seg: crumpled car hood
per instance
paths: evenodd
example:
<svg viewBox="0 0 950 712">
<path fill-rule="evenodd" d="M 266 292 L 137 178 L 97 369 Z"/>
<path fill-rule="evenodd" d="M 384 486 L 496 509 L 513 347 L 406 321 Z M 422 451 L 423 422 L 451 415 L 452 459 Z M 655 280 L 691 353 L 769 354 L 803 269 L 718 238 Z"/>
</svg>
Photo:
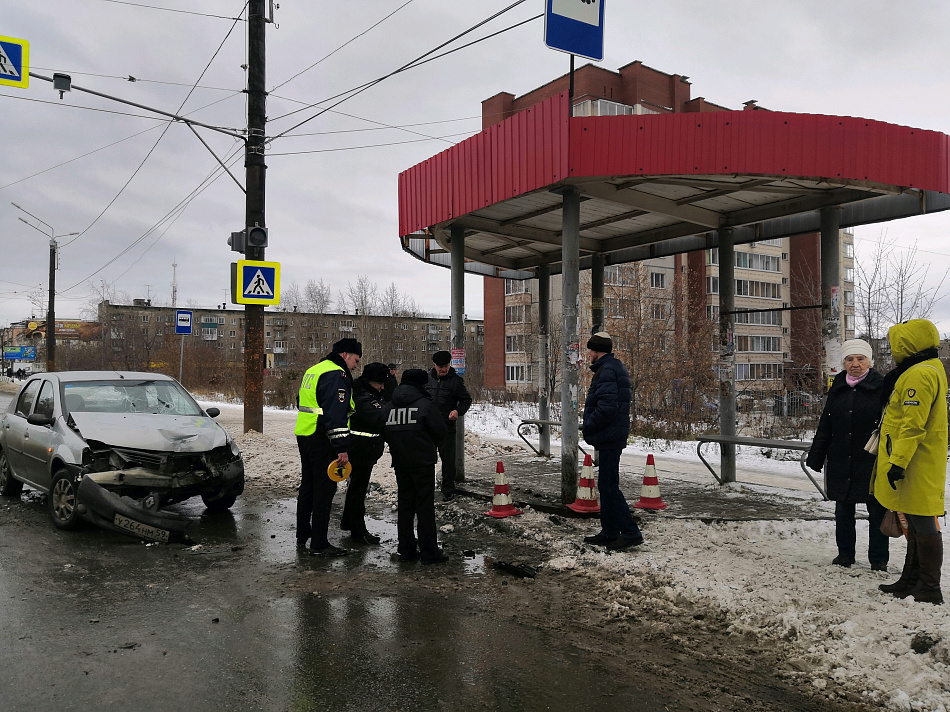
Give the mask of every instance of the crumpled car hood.
<svg viewBox="0 0 950 712">
<path fill-rule="evenodd" d="M 175 416 L 158 414 L 138 413 L 119 414 L 109 413 L 80 412 L 71 414 L 85 441 L 96 440 L 113 447 L 169 452 L 205 452 L 227 444 L 227 434 L 211 418 L 199 416 Z"/>
</svg>

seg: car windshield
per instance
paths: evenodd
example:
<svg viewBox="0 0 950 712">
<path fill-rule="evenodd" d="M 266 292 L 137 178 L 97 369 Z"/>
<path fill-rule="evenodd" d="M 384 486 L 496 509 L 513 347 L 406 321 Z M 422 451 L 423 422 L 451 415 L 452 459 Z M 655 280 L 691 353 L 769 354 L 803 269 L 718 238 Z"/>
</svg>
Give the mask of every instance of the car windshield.
<svg viewBox="0 0 950 712">
<path fill-rule="evenodd" d="M 102 381 L 86 381 L 66 382 L 62 384 L 66 410 L 73 413 L 82 412 L 117 413 L 141 413 L 195 416 L 202 415 L 201 409 L 184 388 L 174 381 L 158 380 L 104 380 Z"/>
</svg>

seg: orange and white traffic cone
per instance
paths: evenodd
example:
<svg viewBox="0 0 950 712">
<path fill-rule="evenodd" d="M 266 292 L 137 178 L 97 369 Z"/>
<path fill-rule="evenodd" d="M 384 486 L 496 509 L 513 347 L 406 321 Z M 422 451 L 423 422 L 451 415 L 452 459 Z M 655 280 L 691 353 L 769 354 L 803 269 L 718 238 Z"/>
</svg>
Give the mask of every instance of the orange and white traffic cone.
<svg viewBox="0 0 950 712">
<path fill-rule="evenodd" d="M 522 511 L 513 506 L 508 480 L 505 474 L 503 463 L 499 461 L 496 467 L 496 474 L 493 499 L 493 508 L 484 514 L 497 518 L 504 518 L 509 516 L 520 515 Z"/>
<path fill-rule="evenodd" d="M 575 512 L 589 514 L 599 513 L 601 509 L 596 496 L 596 485 L 594 480 L 592 459 L 589 454 L 585 454 L 581 475 L 578 481 L 575 501 L 566 506 Z"/>
<path fill-rule="evenodd" d="M 659 510 L 665 509 L 668 505 L 662 501 L 658 480 L 656 475 L 654 458 L 652 454 L 648 454 L 639 501 L 634 504 L 635 508 Z"/>
</svg>

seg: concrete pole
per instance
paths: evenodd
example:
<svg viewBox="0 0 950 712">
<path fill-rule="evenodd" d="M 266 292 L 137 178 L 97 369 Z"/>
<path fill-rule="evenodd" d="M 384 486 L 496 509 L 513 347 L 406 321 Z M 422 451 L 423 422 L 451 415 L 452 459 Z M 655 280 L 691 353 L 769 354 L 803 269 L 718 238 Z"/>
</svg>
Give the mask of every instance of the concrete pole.
<svg viewBox="0 0 950 712">
<path fill-rule="evenodd" d="M 265 0 L 250 0 L 248 7 L 248 89 L 247 93 L 248 135 L 245 154 L 246 198 L 245 226 L 248 231 L 255 226 L 265 227 L 265 181 L 266 175 L 264 131 L 266 122 L 265 49 Z M 263 413 L 264 399 L 263 376 L 265 364 L 264 307 L 260 305 L 245 305 L 245 359 L 244 433 L 253 430 L 263 433 Z M 264 247 L 247 247 L 245 255 L 248 260 L 265 260 Z"/>
<path fill-rule="evenodd" d="M 539 419 L 543 421 L 550 420 L 549 388 L 550 372 L 550 338 L 549 334 L 550 316 L 550 266 L 541 264 L 538 274 L 538 308 L 539 342 L 538 352 L 539 358 L 538 376 L 539 388 Z M 542 424 L 539 428 L 539 450 L 543 456 L 551 456 L 550 426 Z"/>
<path fill-rule="evenodd" d="M 462 353 L 464 373 L 464 353 L 466 342 L 464 311 L 464 228 L 452 226 L 450 232 L 451 250 L 451 346 L 453 350 L 459 349 Z M 464 416 L 460 414 L 456 426 L 456 480 L 460 482 L 465 480 L 464 459 L 464 439 L 465 433 Z"/>
<path fill-rule="evenodd" d="M 822 208 L 820 215 L 820 231 L 821 291 L 822 313 L 822 334 L 824 358 L 823 363 L 823 389 L 827 391 L 829 379 L 841 369 L 841 350 L 843 339 L 843 330 L 841 326 L 840 253 L 839 225 L 840 219 L 840 207 Z"/>
<path fill-rule="evenodd" d="M 57 255 L 57 245 L 55 237 L 50 237 L 49 294 L 47 315 L 46 332 L 47 363 L 46 368 L 47 372 L 56 372 L 56 359 L 55 348 L 56 344 L 55 333 L 55 278 Z"/>
<path fill-rule="evenodd" d="M 561 340 L 562 368 L 561 391 L 562 453 L 562 477 L 561 498 L 565 504 L 573 502 L 577 495 L 579 430 L 578 425 L 578 371 L 580 354 L 578 340 L 579 255 L 580 198 L 578 190 L 574 187 L 566 187 L 562 193 L 562 328 Z"/>
<path fill-rule="evenodd" d="M 604 277 L 605 259 L 602 254 L 596 254 L 592 256 L 591 269 L 591 316 L 592 332 L 596 332 L 604 330 L 605 326 L 604 304 L 605 286 Z"/>
<path fill-rule="evenodd" d="M 735 341 L 734 336 L 735 315 L 734 236 L 732 228 L 725 228 L 718 231 L 719 241 L 720 369 L 720 413 L 721 435 L 734 437 L 736 433 Z M 734 444 L 721 444 L 721 479 L 723 484 L 736 481 L 736 453 Z"/>
</svg>

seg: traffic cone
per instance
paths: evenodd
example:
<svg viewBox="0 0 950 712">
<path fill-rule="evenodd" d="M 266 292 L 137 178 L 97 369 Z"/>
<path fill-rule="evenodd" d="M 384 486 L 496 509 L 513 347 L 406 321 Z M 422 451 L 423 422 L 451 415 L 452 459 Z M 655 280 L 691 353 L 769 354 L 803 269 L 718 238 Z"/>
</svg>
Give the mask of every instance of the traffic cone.
<svg viewBox="0 0 950 712">
<path fill-rule="evenodd" d="M 587 513 L 592 514 L 600 512 L 600 506 L 597 500 L 596 493 L 596 485 L 594 480 L 592 459 L 589 454 L 585 454 L 581 475 L 578 481 L 575 501 L 566 506 L 577 513 Z"/>
<path fill-rule="evenodd" d="M 519 515 L 523 512 L 513 506 L 510 494 L 509 483 L 505 473 L 503 463 L 499 461 L 496 467 L 496 474 L 492 509 L 484 514 L 497 518 L 504 518 L 510 516 Z"/>
<path fill-rule="evenodd" d="M 659 485 L 655 470 L 654 458 L 652 454 L 648 454 L 642 485 L 640 499 L 633 505 L 637 508 L 659 510 L 665 509 L 668 505 L 662 501 Z"/>
</svg>

